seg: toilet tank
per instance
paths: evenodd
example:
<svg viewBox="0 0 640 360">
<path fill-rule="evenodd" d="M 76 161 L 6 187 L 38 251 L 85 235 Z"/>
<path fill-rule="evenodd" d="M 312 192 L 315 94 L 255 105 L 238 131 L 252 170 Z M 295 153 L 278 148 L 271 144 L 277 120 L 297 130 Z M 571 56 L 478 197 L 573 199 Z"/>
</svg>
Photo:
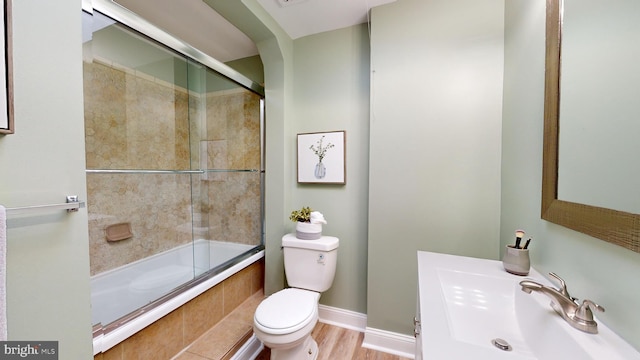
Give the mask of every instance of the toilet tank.
<svg viewBox="0 0 640 360">
<path fill-rule="evenodd" d="M 287 234 L 282 239 L 282 243 L 284 255 L 284 266 L 288 285 L 292 287 L 320 292 L 324 292 L 330 288 L 333 282 L 335 274 L 337 261 L 337 250 L 339 243 L 339 238 L 328 236 L 323 236 L 319 239 L 315 240 L 302 240 L 297 238 L 292 234 Z"/>
</svg>

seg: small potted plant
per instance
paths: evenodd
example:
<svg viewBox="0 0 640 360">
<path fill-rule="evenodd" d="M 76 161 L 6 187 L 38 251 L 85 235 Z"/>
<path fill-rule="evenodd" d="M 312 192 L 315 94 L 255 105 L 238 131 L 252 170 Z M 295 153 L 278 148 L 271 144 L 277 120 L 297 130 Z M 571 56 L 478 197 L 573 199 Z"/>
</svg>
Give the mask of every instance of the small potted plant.
<svg viewBox="0 0 640 360">
<path fill-rule="evenodd" d="M 293 210 L 289 218 L 290 220 L 296 223 L 296 237 L 305 240 L 314 240 L 319 239 L 322 235 L 322 225 L 327 223 L 322 214 L 318 211 L 314 211 L 309 207 L 302 207 L 302 210 Z"/>
</svg>

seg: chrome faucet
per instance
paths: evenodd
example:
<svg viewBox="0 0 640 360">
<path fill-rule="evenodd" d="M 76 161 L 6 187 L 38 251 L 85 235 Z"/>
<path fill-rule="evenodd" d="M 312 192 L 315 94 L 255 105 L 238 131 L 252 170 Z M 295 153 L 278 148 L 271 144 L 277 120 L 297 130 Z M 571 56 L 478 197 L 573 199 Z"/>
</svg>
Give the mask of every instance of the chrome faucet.
<svg viewBox="0 0 640 360">
<path fill-rule="evenodd" d="M 590 300 L 584 300 L 582 304 L 578 304 L 577 299 L 569 295 L 565 281 L 553 272 L 548 274 L 560 282 L 560 288 L 556 289 L 545 286 L 537 282 L 530 280 L 524 280 L 519 283 L 523 291 L 529 294 L 534 291 L 544 294 L 550 298 L 552 308 L 566 321 L 572 326 L 577 329 L 585 332 L 594 334 L 598 332 L 597 327 L 597 323 L 594 319 L 592 310 L 604 312 L 604 308 Z"/>
</svg>

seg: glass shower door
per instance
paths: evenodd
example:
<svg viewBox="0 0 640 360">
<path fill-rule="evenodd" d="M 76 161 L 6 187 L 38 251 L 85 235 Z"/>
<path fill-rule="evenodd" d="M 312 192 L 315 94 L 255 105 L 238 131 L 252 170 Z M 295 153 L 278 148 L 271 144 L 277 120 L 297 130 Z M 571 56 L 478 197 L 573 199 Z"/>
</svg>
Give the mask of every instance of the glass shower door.
<svg viewBox="0 0 640 360">
<path fill-rule="evenodd" d="M 196 233 L 196 243 L 206 243 L 209 250 L 209 270 L 222 266 L 245 252 L 262 244 L 262 184 L 261 161 L 262 154 L 261 143 L 262 124 L 261 113 L 261 96 L 240 86 L 210 69 L 205 68 L 202 76 L 198 78 L 201 92 L 198 96 L 199 102 L 197 115 L 193 116 L 201 126 L 197 133 L 198 153 L 197 166 L 204 171 L 196 182 L 195 175 L 192 188 L 198 190 L 194 196 L 194 205 L 201 211 L 194 217 L 200 219 L 201 224 L 195 224 L 195 228 L 207 229 L 206 233 Z"/>
<path fill-rule="evenodd" d="M 193 129 L 189 119 L 188 63 L 184 57 L 114 22 L 98 13 L 92 16 L 93 30 L 84 43 L 84 63 L 85 129 L 91 269 L 94 322 L 108 323 L 145 305 L 194 278 L 191 185 L 191 163 L 190 134 Z"/>
<path fill-rule="evenodd" d="M 177 293 L 216 274 L 263 245 L 263 182 L 262 161 L 263 105 L 262 96 L 242 86 L 199 62 L 186 57 L 96 12 L 91 15 L 85 12 L 84 69 L 85 123 L 92 300 L 94 323 L 109 324 L 130 319 Z"/>
</svg>

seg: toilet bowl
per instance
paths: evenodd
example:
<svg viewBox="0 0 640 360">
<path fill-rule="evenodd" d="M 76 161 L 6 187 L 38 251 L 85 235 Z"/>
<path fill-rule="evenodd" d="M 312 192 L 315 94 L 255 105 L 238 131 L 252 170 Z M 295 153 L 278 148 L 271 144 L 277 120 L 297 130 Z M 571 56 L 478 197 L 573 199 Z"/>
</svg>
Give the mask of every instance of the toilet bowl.
<svg viewBox="0 0 640 360">
<path fill-rule="evenodd" d="M 259 304 L 254 315 L 254 332 L 256 336 L 263 344 L 271 349 L 271 360 L 315 360 L 318 355 L 318 346 L 311 336 L 312 331 L 318 321 L 318 305 L 321 292 L 328 290 L 333 282 L 336 267 L 337 251 L 339 240 L 334 237 L 323 236 L 319 239 L 313 240 L 297 239 L 294 234 L 284 235 L 282 241 L 284 256 L 285 273 L 288 282 L 291 287 L 277 292 L 268 297 Z"/>
<path fill-rule="evenodd" d="M 318 307 L 319 293 L 302 289 L 288 288 L 275 293 L 263 301 L 256 310 L 254 317 L 254 332 L 264 345 L 271 348 L 271 358 L 281 360 L 312 360 L 317 358 L 317 344 L 311 337 L 311 333 L 318 320 Z"/>
</svg>

